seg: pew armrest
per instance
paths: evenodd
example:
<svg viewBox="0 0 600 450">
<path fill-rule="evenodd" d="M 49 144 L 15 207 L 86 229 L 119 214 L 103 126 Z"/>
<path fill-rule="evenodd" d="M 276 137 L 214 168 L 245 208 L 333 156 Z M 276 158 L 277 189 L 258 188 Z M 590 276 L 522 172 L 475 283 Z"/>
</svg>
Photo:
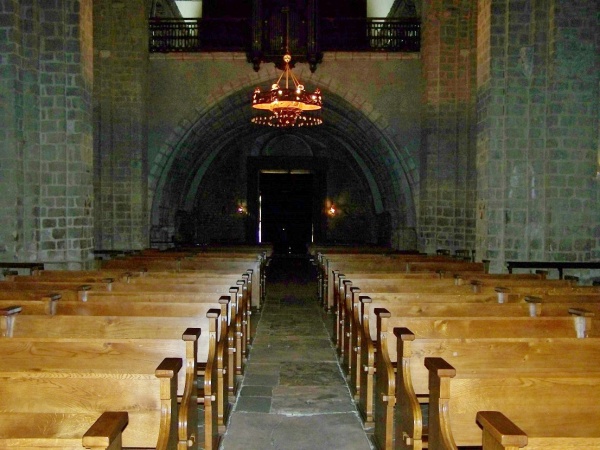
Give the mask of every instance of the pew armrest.
<svg viewBox="0 0 600 450">
<path fill-rule="evenodd" d="M 122 433 L 128 422 L 128 412 L 104 412 L 88 430 L 84 435 L 82 441 L 83 445 L 86 449 L 97 450 L 114 450 L 122 448 Z"/>
<path fill-rule="evenodd" d="M 484 449 L 499 450 L 505 449 L 508 450 L 514 450 L 522 448 L 526 446 L 528 442 L 527 435 L 509 419 L 505 415 L 498 411 L 479 411 L 476 416 L 476 420 L 483 430 L 483 437 Z"/>
</svg>

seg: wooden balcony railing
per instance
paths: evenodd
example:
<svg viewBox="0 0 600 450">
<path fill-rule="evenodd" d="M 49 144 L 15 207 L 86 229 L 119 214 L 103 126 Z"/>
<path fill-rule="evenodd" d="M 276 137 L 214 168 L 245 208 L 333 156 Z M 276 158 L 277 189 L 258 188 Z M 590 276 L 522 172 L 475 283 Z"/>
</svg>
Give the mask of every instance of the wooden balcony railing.
<svg viewBox="0 0 600 450">
<path fill-rule="evenodd" d="M 369 18 L 362 19 L 346 18 L 322 18 L 317 29 L 317 40 L 316 45 L 319 51 L 372 51 L 395 52 L 418 52 L 420 48 L 420 23 L 418 19 L 403 19 Z M 150 52 L 200 52 L 219 51 L 226 52 L 251 51 L 252 26 L 249 19 L 160 19 L 154 18 L 149 20 L 149 44 Z M 261 29 L 263 37 L 261 51 L 267 54 L 280 53 L 280 49 L 266 48 L 272 40 L 273 31 L 269 27 L 269 22 L 263 22 Z M 300 51 L 308 46 L 296 40 L 296 45 Z M 307 40 L 306 33 L 301 33 L 298 38 Z"/>
</svg>

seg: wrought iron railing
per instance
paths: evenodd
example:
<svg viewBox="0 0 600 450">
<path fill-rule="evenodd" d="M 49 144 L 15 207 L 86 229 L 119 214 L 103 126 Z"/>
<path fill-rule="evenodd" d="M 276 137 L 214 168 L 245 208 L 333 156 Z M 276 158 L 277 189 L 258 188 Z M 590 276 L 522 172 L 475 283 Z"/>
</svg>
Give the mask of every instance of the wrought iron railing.
<svg viewBox="0 0 600 450">
<path fill-rule="evenodd" d="M 322 51 L 372 51 L 395 52 L 418 52 L 420 48 L 420 23 L 418 19 L 403 19 L 369 18 L 362 19 L 346 18 L 323 18 L 319 22 L 317 47 Z M 149 23 L 150 52 L 196 52 L 221 51 L 225 52 L 242 51 L 249 51 L 251 47 L 251 25 L 249 19 L 162 19 L 152 18 Z M 269 22 L 262 22 L 262 52 L 269 53 L 279 50 L 265 47 L 271 45 L 273 31 L 269 27 Z M 303 44 L 298 42 L 297 47 L 302 48 Z M 301 34 L 298 38 L 303 39 Z"/>
<path fill-rule="evenodd" d="M 345 18 L 323 18 L 320 23 L 320 47 L 322 51 L 373 51 L 396 52 L 418 52 L 420 48 L 420 21 L 416 19 L 367 18 L 363 19 Z"/>
<path fill-rule="evenodd" d="M 160 53 L 175 52 L 196 52 L 221 51 L 226 52 L 247 51 L 250 44 L 250 23 L 248 19 L 229 18 L 225 19 L 201 19 L 197 18 L 187 19 L 164 19 L 152 18 L 149 22 L 149 46 L 150 52 Z"/>
</svg>

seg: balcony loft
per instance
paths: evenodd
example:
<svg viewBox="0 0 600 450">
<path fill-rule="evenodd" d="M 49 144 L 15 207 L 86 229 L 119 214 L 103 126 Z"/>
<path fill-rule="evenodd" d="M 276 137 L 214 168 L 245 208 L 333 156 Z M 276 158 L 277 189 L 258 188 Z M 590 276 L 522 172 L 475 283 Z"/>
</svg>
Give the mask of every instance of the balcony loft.
<svg viewBox="0 0 600 450">
<path fill-rule="evenodd" d="M 277 61 L 286 52 L 285 25 L 279 22 L 259 21 L 253 26 L 251 19 L 245 18 L 151 18 L 149 22 L 149 48 L 151 53 L 196 52 L 245 52 L 256 67 L 262 62 Z M 420 52 L 420 19 L 364 18 L 321 18 L 313 22 L 305 21 L 291 24 L 291 34 L 287 47 L 297 62 L 310 62 L 312 71 L 320 61 L 323 52 Z"/>
</svg>

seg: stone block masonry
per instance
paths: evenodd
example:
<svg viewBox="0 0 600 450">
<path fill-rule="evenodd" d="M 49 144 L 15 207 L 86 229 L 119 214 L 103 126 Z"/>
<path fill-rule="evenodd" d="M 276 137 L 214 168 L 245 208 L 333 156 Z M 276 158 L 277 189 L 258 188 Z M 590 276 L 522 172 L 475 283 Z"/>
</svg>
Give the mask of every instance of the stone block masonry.
<svg viewBox="0 0 600 450">
<path fill-rule="evenodd" d="M 424 87 L 422 117 L 420 206 L 418 222 L 418 232 L 423 251 L 434 253 L 437 248 L 457 249 L 473 248 L 475 240 L 475 191 L 476 187 L 475 156 L 475 93 L 474 89 L 476 70 L 476 2 L 469 0 L 455 1 L 423 2 L 422 54 Z"/>
<path fill-rule="evenodd" d="M 594 230 L 600 222 L 600 209 L 598 205 L 598 183 L 593 179 L 597 168 L 599 80 L 598 2 L 568 1 L 531 2 L 490 0 L 485 2 L 479 12 L 478 85 L 478 187 L 477 245 L 479 257 L 492 259 L 492 270 L 502 270 L 502 260 L 529 260 L 588 261 L 597 257 L 598 243 Z"/>
<path fill-rule="evenodd" d="M 93 198 L 91 98 L 92 90 L 92 27 L 91 0 L 61 0 L 49 3 L 38 0 L 1 0 L 0 5 L 0 34 L 4 37 L 0 52 L 3 67 L 0 81 L 3 130 L 0 139 L 2 150 L 0 169 L 2 225 L 0 229 L 0 260 L 39 261 L 61 268 L 88 268 L 92 266 L 93 232 L 92 204 Z"/>
<path fill-rule="evenodd" d="M 94 135 L 95 163 L 94 191 L 96 200 L 95 209 L 95 235 L 96 249 L 145 249 L 149 245 L 148 222 L 147 113 L 147 62 L 148 58 L 147 27 L 148 7 L 152 3 L 139 0 L 126 2 L 107 0 L 94 1 L 94 46 L 95 50 L 94 69 L 95 84 L 94 95 L 94 122 L 97 129 Z"/>
</svg>

